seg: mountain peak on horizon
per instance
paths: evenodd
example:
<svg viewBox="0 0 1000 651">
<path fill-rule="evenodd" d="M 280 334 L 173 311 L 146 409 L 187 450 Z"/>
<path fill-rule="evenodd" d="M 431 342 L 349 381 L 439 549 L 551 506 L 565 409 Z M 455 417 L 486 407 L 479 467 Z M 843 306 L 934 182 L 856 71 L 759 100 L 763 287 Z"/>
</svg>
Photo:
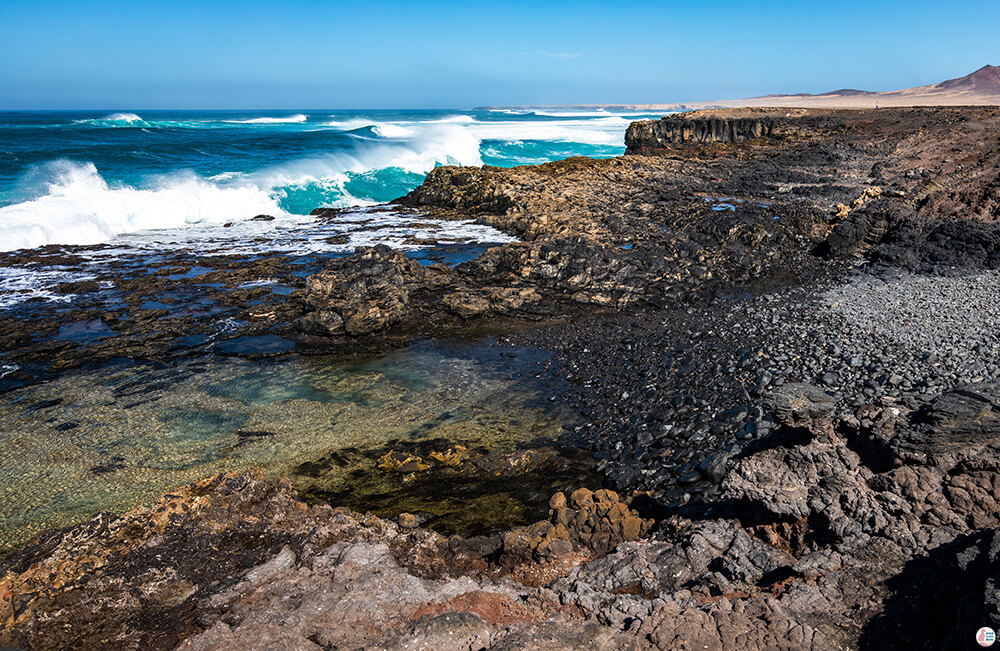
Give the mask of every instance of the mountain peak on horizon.
<svg viewBox="0 0 1000 651">
<path fill-rule="evenodd" d="M 937 89 L 966 89 L 983 91 L 1000 92 L 1000 66 L 995 66 L 987 64 L 975 71 L 965 76 L 940 82 L 932 87 Z"/>
</svg>

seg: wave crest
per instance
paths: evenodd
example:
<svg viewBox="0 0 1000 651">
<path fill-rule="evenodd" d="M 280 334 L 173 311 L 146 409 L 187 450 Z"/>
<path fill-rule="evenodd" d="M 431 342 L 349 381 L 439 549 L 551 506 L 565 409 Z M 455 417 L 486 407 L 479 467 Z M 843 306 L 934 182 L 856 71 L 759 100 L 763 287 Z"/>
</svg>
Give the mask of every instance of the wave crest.
<svg viewBox="0 0 1000 651">
<path fill-rule="evenodd" d="M 42 246 L 46 244 L 94 244 L 107 241 L 120 234 L 144 230 L 176 228 L 199 223 L 221 223 L 249 218 L 257 214 L 284 214 L 276 202 L 266 191 L 250 186 L 220 187 L 189 174 L 181 174 L 160 179 L 147 189 L 110 186 L 101 176 L 93 164 L 61 160 L 48 163 L 33 171 L 32 177 L 40 180 L 37 196 L 30 200 L 0 208 L 0 230 L 3 234 L 0 250 L 5 251 Z"/>
<path fill-rule="evenodd" d="M 143 122 L 143 119 L 138 115 L 134 113 L 122 112 L 124 113 L 113 113 L 103 117 L 101 120 L 107 122 L 119 122 L 128 124 L 139 123 Z"/>
<path fill-rule="evenodd" d="M 233 124 L 286 124 L 303 123 L 308 120 L 308 116 L 304 114 L 295 114 L 295 115 L 284 117 L 263 117 L 240 120 L 226 120 L 226 122 Z"/>
</svg>

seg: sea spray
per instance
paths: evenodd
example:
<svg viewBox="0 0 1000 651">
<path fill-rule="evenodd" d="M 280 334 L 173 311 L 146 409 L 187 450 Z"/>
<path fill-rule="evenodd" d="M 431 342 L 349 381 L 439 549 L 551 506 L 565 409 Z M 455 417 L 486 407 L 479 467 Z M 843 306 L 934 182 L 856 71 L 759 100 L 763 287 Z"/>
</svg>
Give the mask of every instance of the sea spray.
<svg viewBox="0 0 1000 651">
<path fill-rule="evenodd" d="M 120 234 L 146 230 L 178 228 L 191 224 L 207 222 L 221 223 L 237 219 L 245 219 L 261 213 L 283 213 L 276 201 L 267 192 L 252 186 L 220 187 L 188 174 L 181 173 L 160 179 L 148 189 L 111 186 L 103 179 L 93 164 L 59 160 L 45 165 L 43 170 L 49 174 L 45 193 L 33 199 L 0 208 L 0 249 L 5 251 L 35 247 L 50 243 L 71 244 L 93 244 L 107 241 Z"/>
</svg>

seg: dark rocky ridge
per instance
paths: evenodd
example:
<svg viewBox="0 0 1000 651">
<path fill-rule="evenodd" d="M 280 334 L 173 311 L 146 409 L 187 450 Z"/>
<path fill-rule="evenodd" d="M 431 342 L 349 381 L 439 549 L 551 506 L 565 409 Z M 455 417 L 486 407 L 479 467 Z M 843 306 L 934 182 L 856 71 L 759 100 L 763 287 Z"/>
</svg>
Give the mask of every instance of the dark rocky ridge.
<svg viewBox="0 0 1000 651">
<path fill-rule="evenodd" d="M 663 117 L 658 120 L 644 120 L 631 123 L 625 133 L 626 154 L 655 154 L 665 152 L 683 145 L 693 145 L 709 143 L 739 143 L 760 138 L 785 139 L 815 137 L 825 130 L 836 128 L 841 121 L 836 120 L 837 111 L 759 108 L 722 111 L 696 111 Z"/>
</svg>

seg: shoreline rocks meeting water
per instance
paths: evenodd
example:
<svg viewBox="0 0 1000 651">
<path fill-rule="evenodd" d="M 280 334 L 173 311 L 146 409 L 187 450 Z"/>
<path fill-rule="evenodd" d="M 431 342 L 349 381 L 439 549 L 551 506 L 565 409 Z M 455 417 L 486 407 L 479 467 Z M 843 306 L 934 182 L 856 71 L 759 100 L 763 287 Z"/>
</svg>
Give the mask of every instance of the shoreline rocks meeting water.
<svg viewBox="0 0 1000 651">
<path fill-rule="evenodd" d="M 433 512 L 367 516 L 298 492 L 290 483 L 237 469 L 165 494 L 156 505 L 45 534 L 0 557 L 0 644 L 28 648 L 416 648 L 630 648 L 791 649 L 972 648 L 976 628 L 1000 625 L 996 547 L 1000 493 L 1000 310 L 1000 108 L 961 107 L 850 111 L 745 109 L 701 112 L 636 123 L 628 131 L 629 155 L 605 160 L 575 159 L 515 169 L 440 167 L 394 208 L 415 218 L 473 220 L 518 238 L 455 265 L 421 264 L 386 246 L 367 247 L 326 263 L 275 308 L 274 331 L 308 349 L 343 351 L 384 348 L 418 337 L 496 337 L 490 346 L 502 352 L 530 346 L 552 352 L 537 373 L 567 383 L 568 389 L 550 397 L 579 416 L 558 443 L 588 452 L 606 487 L 563 491 L 549 497 L 547 518 L 510 529 L 446 536 L 424 528 Z M 414 473 L 450 472 L 471 461 L 458 449 L 435 450 L 436 467 L 410 454 L 386 454 L 385 466 Z M 515 482 L 524 451 L 490 457 Z M 316 216 L 335 223 L 341 213 L 325 209 Z"/>
</svg>

